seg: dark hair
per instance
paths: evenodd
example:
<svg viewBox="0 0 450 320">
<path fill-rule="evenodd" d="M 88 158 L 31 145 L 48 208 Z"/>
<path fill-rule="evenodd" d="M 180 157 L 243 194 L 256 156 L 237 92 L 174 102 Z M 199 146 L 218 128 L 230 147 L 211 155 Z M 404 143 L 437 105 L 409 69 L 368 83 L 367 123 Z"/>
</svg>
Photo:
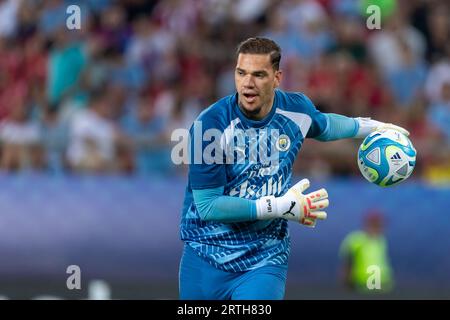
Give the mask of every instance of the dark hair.
<svg viewBox="0 0 450 320">
<path fill-rule="evenodd" d="M 281 48 L 272 40 L 267 38 L 257 37 L 253 37 L 246 40 L 240 43 L 238 47 L 236 53 L 237 57 L 240 53 L 247 54 L 270 54 L 270 57 L 272 66 L 275 70 L 279 70 L 279 68 L 281 57 Z"/>
</svg>

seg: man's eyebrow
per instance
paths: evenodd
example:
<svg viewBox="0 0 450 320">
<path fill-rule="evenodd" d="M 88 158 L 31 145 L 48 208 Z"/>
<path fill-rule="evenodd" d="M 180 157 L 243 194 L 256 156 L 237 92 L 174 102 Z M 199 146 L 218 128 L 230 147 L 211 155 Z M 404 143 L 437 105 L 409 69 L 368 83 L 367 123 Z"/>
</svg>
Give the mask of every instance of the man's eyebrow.
<svg viewBox="0 0 450 320">
<path fill-rule="evenodd" d="M 263 70 L 255 70 L 257 71 L 253 71 L 252 74 L 266 75 L 268 74 L 267 71 Z"/>
<path fill-rule="evenodd" d="M 255 71 L 254 71 L 251 73 L 255 75 L 256 74 L 266 75 L 268 74 L 267 71 L 263 70 L 257 70 Z M 247 72 L 247 71 L 241 68 L 237 67 L 236 69 L 237 71 L 241 71 L 245 73 Z"/>
</svg>

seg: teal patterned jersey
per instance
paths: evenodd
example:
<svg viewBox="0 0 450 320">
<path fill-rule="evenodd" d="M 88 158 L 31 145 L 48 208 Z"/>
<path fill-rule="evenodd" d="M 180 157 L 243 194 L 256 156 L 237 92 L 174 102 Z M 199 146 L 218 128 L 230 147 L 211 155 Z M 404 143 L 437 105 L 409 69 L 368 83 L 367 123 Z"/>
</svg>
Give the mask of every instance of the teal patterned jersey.
<svg viewBox="0 0 450 320">
<path fill-rule="evenodd" d="M 204 110 L 197 118 L 190 130 L 190 153 L 189 178 L 182 212 L 180 232 L 182 240 L 190 246 L 200 256 L 219 269 L 232 272 L 239 272 L 253 269 L 265 265 L 278 265 L 287 264 L 290 250 L 290 242 L 287 219 L 262 220 L 234 223 L 225 223 L 214 221 L 202 221 L 193 200 L 192 190 L 214 188 L 223 186 L 225 195 L 255 200 L 266 195 L 281 196 L 290 188 L 293 164 L 306 138 L 314 138 L 320 136 L 326 129 L 327 121 L 325 115 L 316 109 L 312 102 L 304 94 L 287 92 L 277 89 L 271 111 L 264 119 L 257 121 L 248 119 L 239 108 L 237 93 L 223 98 Z M 217 133 L 221 133 L 220 139 Z"/>
</svg>

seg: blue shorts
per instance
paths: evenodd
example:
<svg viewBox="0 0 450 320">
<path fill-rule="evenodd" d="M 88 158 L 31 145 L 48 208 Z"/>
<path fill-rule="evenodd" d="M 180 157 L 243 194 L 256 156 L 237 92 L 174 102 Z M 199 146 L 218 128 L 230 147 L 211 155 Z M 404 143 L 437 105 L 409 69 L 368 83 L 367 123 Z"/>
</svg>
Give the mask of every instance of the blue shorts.
<svg viewBox="0 0 450 320">
<path fill-rule="evenodd" d="M 250 271 L 233 273 L 224 271 L 216 268 L 200 257 L 187 245 L 185 244 L 179 270 L 179 298 L 184 300 L 280 300 L 284 298 L 287 275 L 287 265 L 270 265 L 261 267 Z"/>
</svg>

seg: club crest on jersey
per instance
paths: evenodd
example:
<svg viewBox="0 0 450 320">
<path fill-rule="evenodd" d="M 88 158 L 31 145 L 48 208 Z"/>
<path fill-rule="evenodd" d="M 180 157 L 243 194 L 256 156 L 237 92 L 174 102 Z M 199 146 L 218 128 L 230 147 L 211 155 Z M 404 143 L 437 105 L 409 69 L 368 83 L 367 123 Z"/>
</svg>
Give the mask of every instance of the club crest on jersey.
<svg viewBox="0 0 450 320">
<path fill-rule="evenodd" d="M 288 150 L 289 150 L 291 143 L 289 136 L 285 135 L 287 134 L 284 134 L 280 135 L 277 143 L 276 146 L 279 151 L 284 152 Z"/>
</svg>

